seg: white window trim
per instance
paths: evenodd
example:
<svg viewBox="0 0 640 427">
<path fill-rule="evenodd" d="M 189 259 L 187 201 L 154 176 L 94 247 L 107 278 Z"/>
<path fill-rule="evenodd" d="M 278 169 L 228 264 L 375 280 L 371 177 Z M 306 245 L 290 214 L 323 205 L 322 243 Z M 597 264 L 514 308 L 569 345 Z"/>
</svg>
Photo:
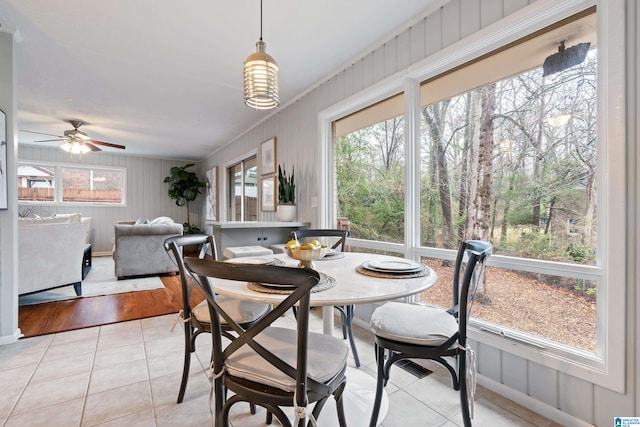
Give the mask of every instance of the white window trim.
<svg viewBox="0 0 640 427">
<path fill-rule="evenodd" d="M 621 393 L 625 393 L 626 317 L 625 293 L 628 286 L 626 275 L 627 238 L 625 229 L 627 205 L 634 203 L 621 189 L 626 188 L 627 176 L 626 162 L 625 52 L 624 26 L 618 24 L 625 21 L 624 0 L 539 0 L 534 3 L 475 33 L 472 38 L 464 39 L 340 102 L 320 112 L 318 116 L 318 125 L 321 155 L 319 226 L 330 226 L 336 211 L 332 194 L 333 172 L 332 162 L 333 154 L 332 125 L 333 121 L 395 94 L 404 88 L 406 97 L 405 107 L 417 109 L 420 105 L 415 95 L 416 83 L 437 75 L 597 4 L 598 58 L 598 136 L 599 140 L 598 165 L 599 188 L 606 188 L 607 202 L 598 204 L 598 259 L 602 259 L 602 265 L 595 267 L 572 266 L 572 270 L 608 285 L 598 287 L 597 310 L 598 316 L 597 331 L 606 333 L 604 337 L 598 337 L 597 355 L 554 344 L 554 351 L 540 348 L 534 339 L 525 344 L 474 327 L 470 332 L 471 338 L 543 365 Z M 409 202 L 405 207 L 407 214 L 406 236 L 415 236 L 416 207 Z M 431 251 L 416 246 L 408 237 L 405 243 L 405 255 L 417 259 L 420 254 Z M 496 256 L 490 259 L 489 264 L 514 268 L 509 258 Z M 407 160 L 407 199 L 416 189 L 410 184 L 409 173 L 415 175 L 415 165 L 409 165 Z M 413 127 L 407 134 L 406 143 L 419 147 Z M 536 262 L 518 260 L 518 268 L 536 268 Z M 376 242 L 373 246 L 397 251 L 400 247 Z M 405 113 L 405 119 L 409 124 L 413 119 Z"/>
<path fill-rule="evenodd" d="M 224 163 L 222 175 L 220 182 L 221 188 L 219 196 L 220 222 L 229 221 L 228 216 L 228 184 L 229 186 L 228 168 L 244 161 L 254 156 L 257 158 L 259 163 L 258 149 L 253 149 L 243 154 Z M 260 200 L 260 185 L 258 188 L 258 200 Z"/>
<path fill-rule="evenodd" d="M 60 207 L 64 206 L 71 207 L 75 206 L 92 207 L 127 207 L 127 168 L 110 166 L 94 165 L 88 165 L 69 163 L 62 163 L 41 161 L 19 160 L 17 165 L 37 165 L 49 167 L 55 169 L 54 182 L 54 201 L 17 201 L 21 205 L 31 205 L 56 206 Z M 87 169 L 96 169 L 117 171 L 123 173 L 122 201 L 120 203 L 104 202 L 64 202 L 62 199 L 63 186 L 62 185 L 62 168 Z"/>
</svg>

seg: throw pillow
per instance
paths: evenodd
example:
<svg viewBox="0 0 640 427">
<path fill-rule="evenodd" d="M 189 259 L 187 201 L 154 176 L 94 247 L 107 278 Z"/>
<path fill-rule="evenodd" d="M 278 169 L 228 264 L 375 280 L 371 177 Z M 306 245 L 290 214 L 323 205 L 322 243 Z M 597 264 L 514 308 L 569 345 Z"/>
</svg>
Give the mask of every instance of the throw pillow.
<svg viewBox="0 0 640 427">
<path fill-rule="evenodd" d="M 134 225 L 147 224 L 149 224 L 150 223 L 148 219 L 146 218 L 138 218 L 135 223 Z"/>
<path fill-rule="evenodd" d="M 170 218 L 165 216 L 161 216 L 154 219 L 149 223 L 154 224 L 172 224 L 175 222 Z"/>
</svg>

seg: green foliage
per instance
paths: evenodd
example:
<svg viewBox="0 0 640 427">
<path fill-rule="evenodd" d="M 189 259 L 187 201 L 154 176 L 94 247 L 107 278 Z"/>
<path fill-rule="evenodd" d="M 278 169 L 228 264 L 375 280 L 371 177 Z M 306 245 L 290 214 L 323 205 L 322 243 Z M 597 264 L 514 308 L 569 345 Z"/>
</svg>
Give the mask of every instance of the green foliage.
<svg viewBox="0 0 640 427">
<path fill-rule="evenodd" d="M 582 263 L 593 258 L 594 255 L 592 250 L 588 247 L 572 242 L 566 247 L 565 251 L 575 262 Z"/>
<path fill-rule="evenodd" d="M 170 198 L 176 200 L 176 206 L 187 206 L 187 223 L 183 224 L 185 234 L 202 233 L 196 224 L 191 224 L 189 212 L 188 203 L 196 200 L 197 196 L 201 194 L 200 189 L 206 187 L 206 182 L 200 180 L 196 173 L 186 170 L 195 164 L 187 164 L 181 167 L 172 167 L 170 171 L 170 176 L 165 177 L 163 183 L 170 183 L 168 194 Z"/>
<path fill-rule="evenodd" d="M 287 176 L 286 170 L 278 164 L 278 200 L 279 204 L 295 204 L 295 179 L 294 181 L 295 168 L 292 172 L 290 176 Z"/>
<path fill-rule="evenodd" d="M 199 227 L 197 224 L 191 224 L 187 222 L 186 222 L 184 223 L 183 224 L 183 234 L 203 234 L 203 232 Z"/>
<path fill-rule="evenodd" d="M 168 194 L 170 198 L 176 200 L 176 206 L 183 206 L 192 201 L 195 201 L 198 195 L 201 194 L 200 189 L 206 187 L 206 182 L 200 181 L 196 173 L 185 170 L 195 164 L 188 164 L 181 167 L 172 167 L 170 171 L 170 176 L 165 177 L 163 183 L 170 183 Z"/>
</svg>

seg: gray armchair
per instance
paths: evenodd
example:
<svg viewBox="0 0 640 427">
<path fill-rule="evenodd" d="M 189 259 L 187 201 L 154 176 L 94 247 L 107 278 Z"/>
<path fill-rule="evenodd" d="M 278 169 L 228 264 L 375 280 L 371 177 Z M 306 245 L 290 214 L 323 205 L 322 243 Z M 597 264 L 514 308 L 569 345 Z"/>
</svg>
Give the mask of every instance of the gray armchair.
<svg viewBox="0 0 640 427">
<path fill-rule="evenodd" d="M 133 276 L 153 275 L 178 272 L 178 267 L 173 258 L 164 250 L 164 241 L 170 237 L 183 234 L 183 225 L 167 221 L 146 223 L 136 223 L 136 221 L 118 221 L 114 227 L 115 235 L 113 257 L 115 264 L 115 274 L 118 279 Z"/>
</svg>

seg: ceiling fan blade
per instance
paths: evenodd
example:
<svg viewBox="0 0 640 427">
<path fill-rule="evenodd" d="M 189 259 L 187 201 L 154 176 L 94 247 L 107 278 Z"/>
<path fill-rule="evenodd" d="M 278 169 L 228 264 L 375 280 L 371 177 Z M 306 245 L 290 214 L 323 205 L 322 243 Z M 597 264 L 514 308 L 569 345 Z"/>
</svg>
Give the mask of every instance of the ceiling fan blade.
<svg viewBox="0 0 640 427">
<path fill-rule="evenodd" d="M 40 132 L 24 130 L 18 130 L 21 132 L 37 134 L 49 136 L 54 136 L 60 138 L 62 138 L 62 136 Z"/>
<path fill-rule="evenodd" d="M 101 145 L 113 148 L 123 149 L 127 148 L 123 145 L 115 144 L 107 142 L 92 140 L 91 143 L 94 144 Z"/>
<path fill-rule="evenodd" d="M 103 151 L 98 147 L 96 146 L 91 143 L 87 142 L 85 142 L 84 145 L 88 147 L 91 151 Z"/>
<path fill-rule="evenodd" d="M 35 141 L 33 141 L 37 143 L 44 142 L 53 142 L 60 141 L 64 141 L 68 140 L 64 138 L 59 138 L 57 139 L 41 140 Z"/>
</svg>

